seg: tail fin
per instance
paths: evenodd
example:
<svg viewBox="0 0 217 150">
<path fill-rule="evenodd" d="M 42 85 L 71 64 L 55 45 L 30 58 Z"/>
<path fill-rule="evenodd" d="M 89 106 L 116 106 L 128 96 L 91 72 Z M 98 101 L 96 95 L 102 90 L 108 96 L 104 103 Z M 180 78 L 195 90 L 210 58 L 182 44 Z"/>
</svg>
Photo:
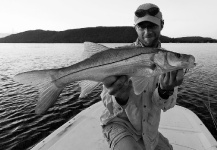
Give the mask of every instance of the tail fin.
<svg viewBox="0 0 217 150">
<path fill-rule="evenodd" d="M 53 74 L 55 74 L 55 70 L 51 69 L 52 70 L 48 70 L 32 71 L 19 74 L 14 77 L 14 80 L 23 84 L 31 85 L 36 87 L 39 89 L 40 97 L 35 110 L 37 114 L 41 114 L 45 112 L 48 108 L 54 104 L 59 96 L 63 89 L 56 86 L 55 83 L 54 79 L 52 77 Z"/>
</svg>

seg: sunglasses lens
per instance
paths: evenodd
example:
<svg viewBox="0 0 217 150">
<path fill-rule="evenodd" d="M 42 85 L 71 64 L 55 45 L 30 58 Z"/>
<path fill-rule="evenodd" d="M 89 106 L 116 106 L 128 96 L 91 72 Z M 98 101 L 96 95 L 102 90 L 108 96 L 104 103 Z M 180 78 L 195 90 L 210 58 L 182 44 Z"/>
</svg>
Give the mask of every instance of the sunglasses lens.
<svg viewBox="0 0 217 150">
<path fill-rule="evenodd" d="M 147 10 L 139 9 L 135 12 L 135 14 L 136 16 L 140 18 L 140 17 L 144 17 L 147 13 L 152 16 L 154 16 L 158 14 L 159 10 L 159 8 L 153 7 Z"/>
<path fill-rule="evenodd" d="M 153 7 L 148 10 L 148 11 L 150 15 L 154 16 L 158 14 L 159 10 L 159 8 Z"/>
<path fill-rule="evenodd" d="M 136 16 L 140 18 L 141 17 L 145 16 L 146 14 L 146 10 L 140 9 L 136 11 L 135 14 Z"/>
<path fill-rule="evenodd" d="M 148 23 L 142 22 L 137 25 L 141 30 L 142 28 L 142 30 L 146 28 L 149 29 L 155 29 L 159 26 L 155 24 L 150 22 Z"/>
</svg>

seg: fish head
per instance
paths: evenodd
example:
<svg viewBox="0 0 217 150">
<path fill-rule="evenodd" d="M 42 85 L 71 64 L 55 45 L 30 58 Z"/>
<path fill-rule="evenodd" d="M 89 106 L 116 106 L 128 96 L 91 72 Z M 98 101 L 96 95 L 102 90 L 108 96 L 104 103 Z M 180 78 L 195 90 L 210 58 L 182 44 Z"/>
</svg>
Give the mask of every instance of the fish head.
<svg viewBox="0 0 217 150">
<path fill-rule="evenodd" d="M 189 69 L 194 67 L 195 65 L 195 60 L 194 56 L 186 54 L 182 54 L 174 52 L 168 51 L 160 51 L 154 55 L 154 61 L 160 68 L 164 70 L 164 72 L 171 71 L 179 69 Z"/>
<path fill-rule="evenodd" d="M 167 61 L 170 66 L 176 67 L 185 68 L 189 69 L 194 67 L 195 65 L 195 57 L 191 55 L 185 54 L 176 53 L 172 52 L 167 52 Z"/>
</svg>

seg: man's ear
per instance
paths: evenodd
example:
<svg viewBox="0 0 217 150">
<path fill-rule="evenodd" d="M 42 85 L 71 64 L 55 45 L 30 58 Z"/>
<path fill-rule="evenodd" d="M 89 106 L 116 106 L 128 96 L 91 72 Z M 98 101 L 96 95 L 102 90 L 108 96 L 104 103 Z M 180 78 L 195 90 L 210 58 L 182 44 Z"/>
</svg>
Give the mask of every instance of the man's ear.
<svg viewBox="0 0 217 150">
<path fill-rule="evenodd" d="M 137 33 L 138 30 L 138 26 L 136 25 L 135 24 L 134 28 Z"/>
<path fill-rule="evenodd" d="M 164 20 L 161 20 L 161 29 L 163 29 L 164 25 Z"/>
</svg>

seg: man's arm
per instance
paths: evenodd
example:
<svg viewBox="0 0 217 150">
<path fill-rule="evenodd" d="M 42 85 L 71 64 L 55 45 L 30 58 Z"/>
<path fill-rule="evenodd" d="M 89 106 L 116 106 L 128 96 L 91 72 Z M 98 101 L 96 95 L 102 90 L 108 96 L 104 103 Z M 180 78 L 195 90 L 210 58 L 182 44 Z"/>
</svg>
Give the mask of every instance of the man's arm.
<svg viewBox="0 0 217 150">
<path fill-rule="evenodd" d="M 160 86 L 159 84 L 160 91 L 173 91 L 174 89 L 174 87 L 181 85 L 183 81 L 184 74 L 183 69 L 179 69 L 181 70 L 177 70 L 170 72 L 160 75 L 159 80 Z"/>
<path fill-rule="evenodd" d="M 152 100 L 156 105 L 156 106 L 161 108 L 161 109 L 165 111 L 175 106 L 177 97 L 178 90 L 178 86 L 183 82 L 183 78 L 184 74 L 183 75 L 183 70 L 178 70 L 164 74 L 159 77 L 159 82 L 158 86 L 154 92 L 153 95 Z"/>
<path fill-rule="evenodd" d="M 103 83 L 106 88 L 108 89 L 108 93 L 111 95 L 115 96 L 117 103 L 123 106 L 123 105 L 127 104 L 131 89 L 132 89 L 132 84 L 131 80 L 129 80 L 128 76 L 111 76 L 104 79 Z M 174 90 L 174 87 L 181 85 L 181 84 L 183 80 L 183 70 L 179 70 L 171 72 L 161 75 L 159 79 L 159 86 L 161 89 L 161 91 L 159 89 L 159 92 L 164 91 L 166 91 L 158 94 L 163 97 L 161 98 L 166 98 L 162 96 L 166 96 L 164 95 L 168 94 L 167 91 L 168 91 Z"/>
</svg>

